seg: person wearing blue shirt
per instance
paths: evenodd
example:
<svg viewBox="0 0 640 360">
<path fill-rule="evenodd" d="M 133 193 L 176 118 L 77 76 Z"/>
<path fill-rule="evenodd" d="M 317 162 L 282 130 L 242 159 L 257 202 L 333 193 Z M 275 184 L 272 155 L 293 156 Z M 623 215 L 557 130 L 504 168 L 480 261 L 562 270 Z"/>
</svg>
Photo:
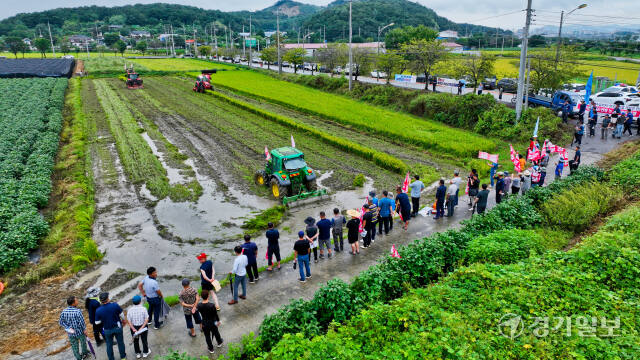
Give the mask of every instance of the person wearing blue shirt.
<svg viewBox="0 0 640 360">
<path fill-rule="evenodd" d="M 582 100 L 581 100 L 579 105 L 578 108 L 578 115 L 581 122 L 582 123 L 584 123 L 584 117 L 586 110 L 587 105 L 586 104 L 584 99 Z"/>
<path fill-rule="evenodd" d="M 620 104 L 619 106 L 619 104 L 615 106 L 615 107 L 612 114 L 612 117 L 616 118 L 616 128 L 614 132 L 614 137 L 617 137 L 619 140 L 622 136 L 622 133 L 624 125 L 624 120 L 621 114 Z"/>
<path fill-rule="evenodd" d="M 334 250 L 337 254 L 337 252 L 343 251 L 343 244 L 344 246 L 343 237 L 343 228 L 346 223 L 346 218 L 340 214 L 340 210 L 337 208 L 333 209 L 334 216 L 331 221 L 332 229 L 332 233 L 334 244 Z"/>
<path fill-rule="evenodd" d="M 326 246 L 327 250 L 328 258 L 330 259 L 332 255 L 331 248 L 331 232 L 332 224 L 330 220 L 326 219 L 326 214 L 323 210 L 320 213 L 320 220 L 316 224 L 319 231 L 318 239 L 319 243 L 320 258 L 323 259 L 324 257 L 324 249 Z"/>
<path fill-rule="evenodd" d="M 138 287 L 142 295 L 147 298 L 149 318 L 149 324 L 153 319 L 154 323 L 154 329 L 159 329 L 163 324 L 160 318 L 162 307 L 162 293 L 159 288 L 159 285 L 157 281 L 157 272 L 156 268 L 152 266 L 147 269 L 147 276 L 139 283 Z"/>
<path fill-rule="evenodd" d="M 439 183 L 439 187 L 437 188 L 436 195 L 436 215 L 433 219 L 437 220 L 443 217 L 444 217 L 444 205 L 446 194 L 447 189 L 445 185 L 444 186 L 445 182 L 442 178 Z"/>
<path fill-rule="evenodd" d="M 595 130 L 597 123 L 597 119 L 598 117 L 596 108 L 595 103 L 591 102 L 591 107 L 589 113 L 589 122 L 588 120 L 589 128 L 589 137 L 594 137 L 595 135 Z"/>
<path fill-rule="evenodd" d="M 494 179 L 495 175 L 498 170 L 499 166 L 499 164 L 494 162 L 495 163 L 487 163 L 490 167 L 490 184 L 492 188 L 494 185 Z"/>
<path fill-rule="evenodd" d="M 384 225 L 384 232 L 386 236 L 390 230 L 390 224 L 392 224 L 392 216 L 393 212 L 394 204 L 393 200 L 388 197 L 388 193 L 385 189 L 383 192 L 383 197 L 379 201 L 379 218 L 380 216 L 379 225 L 379 231 L 382 235 L 382 229 Z"/>
<path fill-rule="evenodd" d="M 268 262 L 268 266 L 267 270 L 272 272 L 273 268 L 273 264 L 272 259 L 275 254 L 277 262 L 277 269 L 280 270 L 281 268 L 281 260 L 279 244 L 279 231 L 275 228 L 273 223 L 269 221 L 268 225 L 268 229 L 266 235 L 268 242 L 267 254 Z"/>
<path fill-rule="evenodd" d="M 502 201 L 502 197 L 504 194 L 504 183 L 503 174 L 498 172 L 497 177 L 498 177 L 495 190 L 496 194 L 496 204 L 498 204 Z"/>
<path fill-rule="evenodd" d="M 570 105 L 568 101 L 565 101 L 565 102 L 562 107 L 562 119 L 563 123 L 567 123 L 570 110 Z"/>
<path fill-rule="evenodd" d="M 397 194 L 396 197 L 396 206 L 401 216 L 401 218 L 404 223 L 403 229 L 406 231 L 408 227 L 411 216 L 411 204 L 409 200 L 408 195 L 402 191 L 402 187 L 398 186 L 396 189 Z"/>
<path fill-rule="evenodd" d="M 415 181 L 408 186 L 411 190 L 412 212 L 411 217 L 415 217 L 417 215 L 420 208 L 419 204 L 421 193 L 425 188 L 424 184 L 420 180 L 420 175 L 414 175 Z"/>
<path fill-rule="evenodd" d="M 377 206 L 379 205 L 379 200 L 376 196 L 376 193 L 374 191 L 370 191 L 369 194 L 369 195 L 371 202 Z"/>
<path fill-rule="evenodd" d="M 623 134 L 625 134 L 628 130 L 629 136 L 630 136 L 634 135 L 632 133 L 631 126 L 633 122 L 633 116 L 631 110 L 628 110 L 626 116 L 626 118 L 624 124 L 624 129 Z"/>
<path fill-rule="evenodd" d="M 109 295 L 106 291 L 100 294 L 99 298 L 102 305 L 95 312 L 96 322 L 102 324 L 104 332 L 107 356 L 109 360 L 114 360 L 113 345 L 113 338 L 115 337 L 118 346 L 119 354 L 121 359 L 126 359 L 125 345 L 123 335 L 122 322 L 124 318 L 122 308 L 117 303 L 109 301 Z"/>
<path fill-rule="evenodd" d="M 249 283 L 252 284 L 259 280 L 259 277 L 257 264 L 258 246 L 253 242 L 251 242 L 251 236 L 247 234 L 244 237 L 244 244 L 241 245 L 244 250 L 243 254 L 246 255 L 248 263 L 246 267 L 247 274 L 249 279 Z"/>
</svg>

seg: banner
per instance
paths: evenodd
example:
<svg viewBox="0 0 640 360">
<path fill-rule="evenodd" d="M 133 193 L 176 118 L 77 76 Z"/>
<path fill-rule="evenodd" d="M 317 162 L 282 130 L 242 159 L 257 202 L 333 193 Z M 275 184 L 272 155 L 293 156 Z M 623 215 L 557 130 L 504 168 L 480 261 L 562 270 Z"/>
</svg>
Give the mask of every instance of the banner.
<svg viewBox="0 0 640 360">
<path fill-rule="evenodd" d="M 402 191 L 402 192 L 407 194 L 410 183 L 410 175 L 408 171 L 406 175 L 404 182 L 403 180 Z"/>
<path fill-rule="evenodd" d="M 448 78 L 442 78 L 438 77 L 437 80 L 437 84 L 440 85 L 444 86 L 457 87 L 459 83 L 459 80 Z"/>
<path fill-rule="evenodd" d="M 486 152 L 479 151 L 478 158 L 487 160 L 493 163 L 498 163 L 499 154 L 490 154 Z"/>
<path fill-rule="evenodd" d="M 393 244 L 391 248 L 391 257 L 397 258 L 401 258 L 401 257 L 398 252 L 395 246 L 395 244 Z"/>
<path fill-rule="evenodd" d="M 412 83 L 416 83 L 417 79 L 417 76 L 413 75 L 409 75 L 397 74 L 395 76 L 395 81 L 401 82 Z"/>
<path fill-rule="evenodd" d="M 520 164 L 519 158 L 518 157 L 518 153 L 516 152 L 511 144 L 509 144 L 510 148 L 510 156 L 511 160 L 514 165 L 514 167 L 515 171 L 519 173 L 520 172 L 522 171 Z"/>
<path fill-rule="evenodd" d="M 612 114 L 615 107 L 614 105 L 608 104 L 602 104 L 596 103 L 596 111 L 599 113 L 608 114 Z M 624 105 L 619 108 L 623 111 L 631 111 L 634 117 L 636 118 L 640 116 L 640 107 L 635 107 L 624 106 Z M 591 105 L 588 105 L 586 111 L 589 112 L 591 108 Z"/>
</svg>

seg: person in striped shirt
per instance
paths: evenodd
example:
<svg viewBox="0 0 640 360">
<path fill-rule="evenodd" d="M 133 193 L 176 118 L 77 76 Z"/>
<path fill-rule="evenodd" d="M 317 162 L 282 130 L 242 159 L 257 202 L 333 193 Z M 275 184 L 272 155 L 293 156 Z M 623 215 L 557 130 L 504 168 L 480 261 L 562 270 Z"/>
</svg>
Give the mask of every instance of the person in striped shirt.
<svg viewBox="0 0 640 360">
<path fill-rule="evenodd" d="M 86 339 L 87 334 L 85 321 L 81 310 L 77 307 L 78 303 L 76 296 L 70 296 L 67 300 L 68 307 L 64 309 L 60 315 L 59 324 L 64 328 L 68 335 L 71 346 L 75 359 L 80 360 L 85 359 L 89 354 Z M 82 354 L 79 350 L 79 344 L 82 348 Z"/>
</svg>

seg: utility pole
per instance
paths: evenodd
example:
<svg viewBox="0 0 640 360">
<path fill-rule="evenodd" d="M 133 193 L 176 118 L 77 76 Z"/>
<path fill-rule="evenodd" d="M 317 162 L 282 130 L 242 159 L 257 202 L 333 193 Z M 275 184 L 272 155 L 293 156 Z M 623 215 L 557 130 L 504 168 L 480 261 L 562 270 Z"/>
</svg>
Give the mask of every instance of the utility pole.
<svg viewBox="0 0 640 360">
<path fill-rule="evenodd" d="M 194 38 L 194 50 L 195 58 L 198 58 L 199 55 L 197 45 L 197 40 L 195 24 L 193 24 Z"/>
<path fill-rule="evenodd" d="M 245 28 L 243 23 L 242 33 L 243 43 L 243 57 L 246 58 L 246 43 Z"/>
<path fill-rule="evenodd" d="M 532 12 L 531 5 L 532 7 L 532 0 L 528 0 L 528 3 L 526 11 L 526 20 L 521 48 L 518 83 L 516 99 L 516 122 L 519 121 L 522 114 L 524 88 L 525 68 L 527 56 L 529 30 L 531 22 Z"/>
<path fill-rule="evenodd" d="M 214 38 L 216 54 L 216 60 L 219 61 L 218 48 L 218 43 L 217 39 L 216 30 L 215 24 L 214 23 L 213 28 Z"/>
<path fill-rule="evenodd" d="M 353 32 L 352 23 L 352 0 L 349 0 L 349 91 L 352 91 L 353 87 L 353 76 L 352 72 L 353 68 L 353 62 L 352 39 Z"/>
<path fill-rule="evenodd" d="M 249 40 L 249 52 L 248 65 L 251 69 L 252 57 L 252 37 L 251 39 L 252 33 L 252 17 L 250 14 L 250 20 Z M 246 40 L 245 41 L 246 43 Z"/>
<path fill-rule="evenodd" d="M 560 20 L 557 45 L 556 54 L 555 65 L 555 69 L 557 69 L 558 64 L 560 56 L 560 51 L 562 39 L 562 29 L 564 17 L 564 11 L 562 11 Z"/>
<path fill-rule="evenodd" d="M 174 35 L 172 24 L 171 23 L 170 28 L 171 33 L 170 36 L 171 40 L 172 54 L 173 57 L 176 57 L 175 46 L 174 39 L 173 35 Z"/>
<path fill-rule="evenodd" d="M 530 77 L 531 62 L 532 58 L 530 56 L 527 60 L 527 74 L 526 79 L 525 98 L 525 107 L 524 105 L 525 110 L 528 109 L 528 105 L 529 103 L 528 99 L 529 97 Z"/>
<path fill-rule="evenodd" d="M 277 27 L 276 31 L 277 41 L 277 46 L 278 66 L 278 73 L 282 75 L 282 63 L 281 56 L 280 41 L 280 37 L 279 18 L 279 8 L 278 6 L 277 13 Z"/>
<path fill-rule="evenodd" d="M 51 30 L 49 22 L 48 23 L 48 27 L 50 38 L 51 46 L 54 58 L 56 57 L 54 44 L 53 41 L 52 37 Z"/>
</svg>

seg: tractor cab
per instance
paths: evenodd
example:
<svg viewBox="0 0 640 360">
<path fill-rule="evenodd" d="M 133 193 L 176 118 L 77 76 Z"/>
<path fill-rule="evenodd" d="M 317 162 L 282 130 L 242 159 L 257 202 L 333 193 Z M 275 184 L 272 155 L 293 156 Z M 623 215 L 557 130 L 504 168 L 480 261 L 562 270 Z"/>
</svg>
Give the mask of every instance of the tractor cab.
<svg viewBox="0 0 640 360">
<path fill-rule="evenodd" d="M 326 190 L 317 190 L 317 186 L 316 181 L 317 175 L 307 164 L 304 158 L 304 153 L 297 149 L 292 147 L 283 147 L 275 149 L 270 152 L 270 157 L 265 166 L 265 170 L 256 172 L 256 184 L 269 186 L 274 197 L 282 200 L 284 205 L 288 205 L 296 203 L 300 200 L 312 197 L 322 197 L 327 195 Z"/>
</svg>

